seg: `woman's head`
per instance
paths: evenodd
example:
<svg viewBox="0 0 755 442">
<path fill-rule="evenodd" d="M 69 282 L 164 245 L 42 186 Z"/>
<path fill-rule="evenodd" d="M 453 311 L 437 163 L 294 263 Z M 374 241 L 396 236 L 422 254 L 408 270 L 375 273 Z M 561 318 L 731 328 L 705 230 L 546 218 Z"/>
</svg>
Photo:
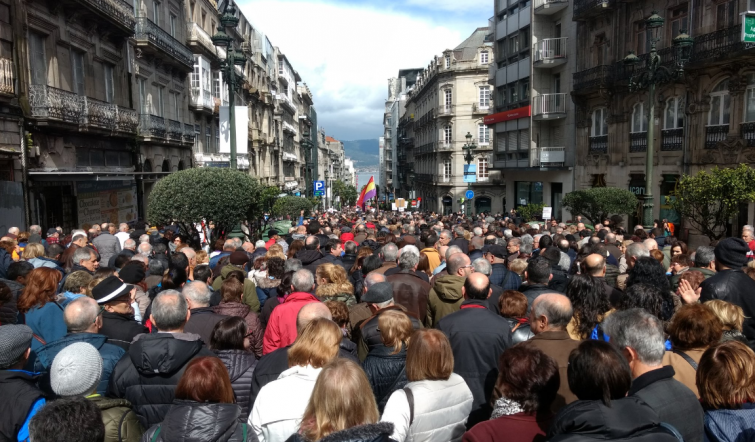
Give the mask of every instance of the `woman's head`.
<svg viewBox="0 0 755 442">
<path fill-rule="evenodd" d="M 329 300 L 324 302 L 330 311 L 334 322 L 342 329 L 348 327 L 349 323 L 349 311 L 347 306 L 344 302 L 331 300 Z"/>
<path fill-rule="evenodd" d="M 239 282 L 236 278 L 228 278 L 223 281 L 220 289 L 223 302 L 241 302 L 243 294 L 243 284 Z"/>
<path fill-rule="evenodd" d="M 282 278 L 285 272 L 285 260 L 279 257 L 269 257 L 267 260 L 267 272 L 268 276 L 278 280 Z"/>
<path fill-rule="evenodd" d="M 42 244 L 36 243 L 30 243 L 26 245 L 26 246 L 22 254 L 23 259 L 27 260 L 43 256 L 45 252 Z"/>
<path fill-rule="evenodd" d="M 670 284 L 666 275 L 666 271 L 659 261 L 651 257 L 642 257 L 637 259 L 634 266 L 630 272 L 627 281 L 627 288 L 639 283 L 644 284 L 648 284 L 659 289 L 663 292 L 670 292 Z"/>
<path fill-rule="evenodd" d="M 281 245 L 277 244 L 272 244 L 265 255 L 268 259 L 274 257 L 280 258 L 284 260 L 286 259 L 286 255 L 283 253 L 283 249 Z"/>
<path fill-rule="evenodd" d="M 337 356 L 339 347 L 343 336 L 341 330 L 336 323 L 331 320 L 324 318 L 317 318 L 308 323 L 301 331 L 288 352 L 289 367 L 310 365 L 315 368 L 321 368 Z"/>
<path fill-rule="evenodd" d="M 707 307 L 718 317 L 722 324 L 725 331 L 732 330 L 742 331 L 742 328 L 745 317 L 741 307 L 722 300 L 715 299 L 706 302 L 703 304 Z"/>
<path fill-rule="evenodd" d="M 515 401 L 523 408 L 525 412 L 532 413 L 548 409 L 555 398 L 560 384 L 558 365 L 554 360 L 529 342 L 523 342 L 508 349 L 499 357 L 499 372 L 494 391 L 494 400 L 501 397 Z"/>
<path fill-rule="evenodd" d="M 417 265 L 417 271 L 423 272 L 428 275 L 431 274 L 430 269 L 429 259 L 426 253 L 420 253 L 420 256 L 419 261 Z"/>
<path fill-rule="evenodd" d="M 288 249 L 287 255 L 288 259 L 295 258 L 297 253 L 302 249 L 304 248 L 304 241 L 300 240 L 294 240 L 291 244 Z"/>
<path fill-rule="evenodd" d="M 234 403 L 234 395 L 227 369 L 223 363 L 217 357 L 198 357 L 189 362 L 175 390 L 175 399 L 193 401 L 203 403 L 207 402 L 212 403 Z"/>
<path fill-rule="evenodd" d="M 441 331 L 432 329 L 421 329 L 414 332 L 410 337 L 411 345 L 407 350 L 406 367 L 407 379 L 411 382 L 426 380 L 447 380 L 453 372 L 454 359 L 449 340 Z"/>
<path fill-rule="evenodd" d="M 206 251 L 202 250 L 200 250 L 196 252 L 196 256 L 195 258 L 197 266 L 200 265 L 209 263 L 209 256 Z"/>
<path fill-rule="evenodd" d="M 672 257 L 675 256 L 682 254 L 687 255 L 688 253 L 688 249 L 687 244 L 681 241 L 678 241 L 672 245 L 671 252 Z"/>
<path fill-rule="evenodd" d="M 348 359 L 337 358 L 325 366 L 318 377 L 303 416 L 300 430 L 307 440 L 316 441 L 332 433 L 361 425 L 375 423 L 380 417 L 374 395 L 369 382 L 361 367 Z"/>
<path fill-rule="evenodd" d="M 381 313 L 378 317 L 378 327 L 384 345 L 388 347 L 393 347 L 392 355 L 399 353 L 404 346 L 408 344 L 410 337 L 414 330 L 412 323 L 408 316 L 403 311 L 397 310 L 389 310 Z"/>
<path fill-rule="evenodd" d="M 602 320 L 605 313 L 611 309 L 608 299 L 604 293 L 602 281 L 592 276 L 584 274 L 577 274 L 572 277 L 567 287 L 566 294 L 572 304 L 577 331 L 581 338 L 585 339 L 589 337 L 594 327 Z"/>
<path fill-rule="evenodd" d="M 522 318 L 527 316 L 527 312 L 528 302 L 526 296 L 521 292 L 514 290 L 505 290 L 499 298 L 499 308 L 501 316 L 508 318 Z"/>
<path fill-rule="evenodd" d="M 210 342 L 210 348 L 217 351 L 224 350 L 241 350 L 245 349 L 245 341 L 248 331 L 247 324 L 243 318 L 235 316 L 230 316 L 218 322 L 215 326 L 212 332 Z"/>
<path fill-rule="evenodd" d="M 720 320 L 709 307 L 703 304 L 686 304 L 679 309 L 672 319 L 668 327 L 669 338 L 674 349 L 681 350 L 703 349 L 721 340 L 723 332 L 723 325 Z"/>
<path fill-rule="evenodd" d="M 610 406 L 610 401 L 625 397 L 631 385 L 631 374 L 629 366 L 623 355 L 611 344 L 603 341 L 588 340 L 583 342 L 570 353 L 567 373 L 569 388 L 580 400 L 587 400 L 602 401 L 606 406 Z"/>
<path fill-rule="evenodd" d="M 706 409 L 740 409 L 743 403 L 755 402 L 755 383 L 753 379 L 755 375 L 755 352 L 742 342 L 736 341 L 728 341 L 714 346 L 706 350 L 700 360 L 696 374 L 696 383 L 700 396 L 700 402 Z"/>
<path fill-rule="evenodd" d="M 185 268 L 175 267 L 172 262 L 170 265 L 169 271 L 164 274 L 161 284 L 162 290 L 169 289 L 179 289 L 187 282 L 188 278 Z"/>
<path fill-rule="evenodd" d="M 331 283 L 336 284 L 343 284 L 348 282 L 346 271 L 342 266 L 329 263 L 325 263 L 317 267 L 316 274 L 316 280 L 319 285 Z"/>
<path fill-rule="evenodd" d="M 25 313 L 32 308 L 44 306 L 48 302 L 54 301 L 57 291 L 58 285 L 62 277 L 60 272 L 56 269 L 45 267 L 41 267 L 32 270 L 27 274 L 23 291 L 19 297 L 17 306 L 20 312 Z"/>
<path fill-rule="evenodd" d="M 364 246 L 360 248 L 357 253 L 357 258 L 352 268 L 348 271 L 353 272 L 361 268 L 362 265 L 365 258 L 373 254 L 373 250 L 369 247 Z"/>
</svg>

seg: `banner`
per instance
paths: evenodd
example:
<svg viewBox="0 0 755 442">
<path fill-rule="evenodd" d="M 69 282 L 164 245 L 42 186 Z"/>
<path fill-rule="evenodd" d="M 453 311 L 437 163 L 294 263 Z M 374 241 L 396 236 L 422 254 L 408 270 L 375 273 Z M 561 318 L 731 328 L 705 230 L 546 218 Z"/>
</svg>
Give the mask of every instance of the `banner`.
<svg viewBox="0 0 755 442">
<path fill-rule="evenodd" d="M 248 154 L 248 135 L 249 131 L 248 126 L 249 121 L 248 110 L 247 106 L 235 106 L 236 138 L 236 154 Z M 229 106 L 220 106 L 219 117 L 220 121 L 219 125 L 220 137 L 219 153 L 230 153 L 230 117 Z"/>
<path fill-rule="evenodd" d="M 93 181 L 89 182 L 77 182 L 77 212 L 79 225 L 101 223 L 105 222 L 116 223 L 135 221 L 137 217 L 137 202 L 135 185 L 133 181 Z"/>
</svg>

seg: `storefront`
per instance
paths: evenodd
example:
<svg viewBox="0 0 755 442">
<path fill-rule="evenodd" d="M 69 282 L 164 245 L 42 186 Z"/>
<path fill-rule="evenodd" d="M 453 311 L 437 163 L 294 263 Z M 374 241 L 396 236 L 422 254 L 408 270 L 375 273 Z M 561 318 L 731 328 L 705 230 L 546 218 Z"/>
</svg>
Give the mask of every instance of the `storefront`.
<svg viewBox="0 0 755 442">
<path fill-rule="evenodd" d="M 543 203 L 543 182 L 517 181 L 515 184 L 515 200 L 515 208 L 521 206 L 532 204 L 539 204 Z"/>
</svg>

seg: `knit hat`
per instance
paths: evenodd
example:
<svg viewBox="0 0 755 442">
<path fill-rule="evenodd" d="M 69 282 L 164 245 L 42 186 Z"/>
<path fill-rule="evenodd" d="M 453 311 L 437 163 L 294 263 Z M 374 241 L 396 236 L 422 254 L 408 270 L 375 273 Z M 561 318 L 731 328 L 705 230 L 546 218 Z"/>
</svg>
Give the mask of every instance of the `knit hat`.
<svg viewBox="0 0 755 442">
<path fill-rule="evenodd" d="M 715 248 L 714 251 L 716 262 L 720 263 L 725 266 L 734 269 L 741 268 L 747 264 L 747 259 L 746 255 L 750 251 L 748 245 L 740 238 L 732 237 L 721 240 Z"/>
<path fill-rule="evenodd" d="M 393 299 L 393 288 L 391 283 L 387 282 L 381 282 L 373 285 L 368 289 L 367 293 L 364 294 L 361 299 L 364 302 L 377 304 L 386 302 Z"/>
<path fill-rule="evenodd" d="M 0 369 L 6 369 L 18 361 L 30 346 L 33 335 L 33 331 L 29 326 L 21 324 L 9 324 L 0 327 Z"/>
<path fill-rule="evenodd" d="M 118 273 L 118 275 L 123 282 L 129 284 L 136 284 L 144 280 L 146 276 L 145 272 L 142 265 L 138 263 L 133 264 L 129 263 L 122 268 Z"/>
<path fill-rule="evenodd" d="M 52 390 L 58 395 L 63 397 L 80 396 L 85 396 L 93 393 L 101 378 L 103 365 L 103 360 L 97 349 L 89 343 L 83 342 L 77 342 L 67 346 L 56 355 L 50 369 L 50 381 Z"/>
<path fill-rule="evenodd" d="M 244 265 L 249 262 L 249 257 L 247 253 L 242 251 L 236 251 L 232 253 L 231 254 L 229 260 L 230 263 L 234 265 Z"/>
</svg>

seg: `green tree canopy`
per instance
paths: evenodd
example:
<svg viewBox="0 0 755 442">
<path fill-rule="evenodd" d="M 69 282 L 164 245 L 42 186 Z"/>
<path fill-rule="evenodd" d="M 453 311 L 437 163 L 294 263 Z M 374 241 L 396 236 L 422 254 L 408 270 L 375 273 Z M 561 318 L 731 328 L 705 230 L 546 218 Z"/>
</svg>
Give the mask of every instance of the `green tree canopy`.
<svg viewBox="0 0 755 442">
<path fill-rule="evenodd" d="M 349 206 L 354 205 L 357 199 L 358 199 L 358 195 L 355 187 L 351 185 L 345 183 L 339 180 L 333 182 L 333 188 L 332 188 L 334 197 L 340 197 L 340 199 L 342 206 Z"/>
<path fill-rule="evenodd" d="M 726 224 L 739 213 L 740 204 L 755 200 L 755 188 L 753 184 L 755 177 L 755 170 L 744 164 L 736 168 L 714 168 L 710 171 L 700 171 L 694 176 L 685 175 L 681 177 L 673 196 L 668 198 L 671 205 L 679 213 L 681 217 L 704 235 L 711 239 L 720 239 L 726 234 Z"/>
<path fill-rule="evenodd" d="M 613 214 L 627 214 L 635 212 L 638 204 L 638 200 L 634 193 L 627 190 L 610 187 L 597 187 L 573 191 L 565 195 L 563 201 L 563 207 L 570 211 L 573 216 L 582 215 L 589 219 L 594 224 L 598 224 Z"/>
<path fill-rule="evenodd" d="M 148 207 L 148 221 L 153 224 L 168 224 L 176 221 L 186 233 L 192 231 L 190 225 L 204 219 L 216 223 L 218 232 L 227 230 L 244 220 L 253 220 L 261 216 L 260 195 L 262 189 L 257 180 L 244 172 L 221 168 L 192 168 L 170 174 L 156 183 L 149 196 Z"/>
<path fill-rule="evenodd" d="M 518 207 L 517 211 L 524 221 L 534 221 L 537 217 L 542 215 L 543 203 L 530 203 L 530 204 Z"/>
<path fill-rule="evenodd" d="M 307 198 L 292 196 L 287 196 L 277 199 L 273 207 L 273 215 L 277 216 L 288 217 L 292 219 L 298 219 L 299 215 L 303 209 L 306 215 L 312 208 L 312 202 Z"/>
</svg>

